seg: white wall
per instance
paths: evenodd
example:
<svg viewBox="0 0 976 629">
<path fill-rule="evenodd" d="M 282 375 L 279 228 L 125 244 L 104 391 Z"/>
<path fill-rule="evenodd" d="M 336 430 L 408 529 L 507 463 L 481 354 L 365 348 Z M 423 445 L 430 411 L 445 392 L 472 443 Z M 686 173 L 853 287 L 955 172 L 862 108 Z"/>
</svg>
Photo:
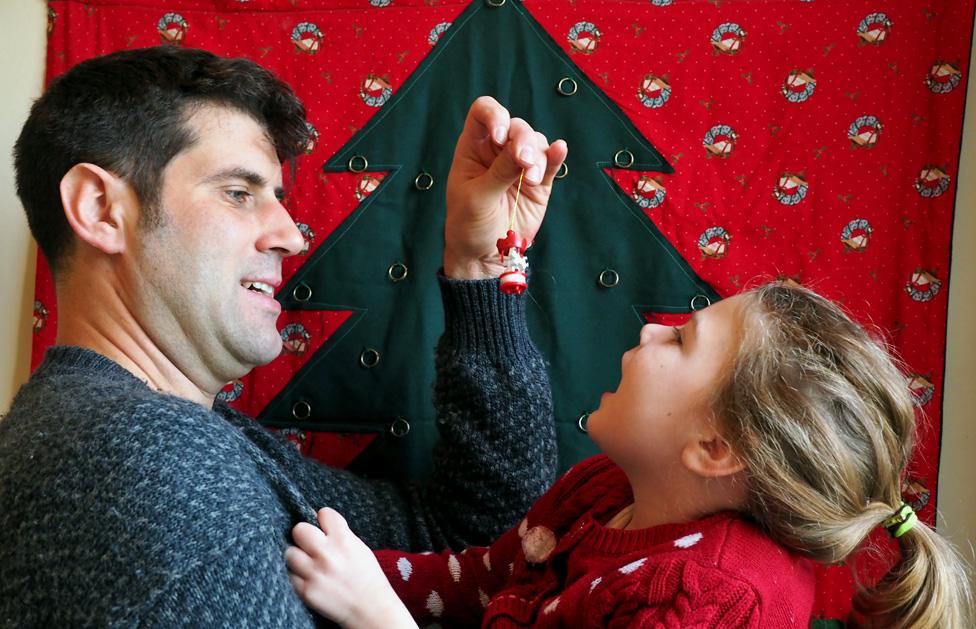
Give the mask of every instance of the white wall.
<svg viewBox="0 0 976 629">
<path fill-rule="evenodd" d="M 45 53 L 46 6 L 43 0 L 1 0 L 0 5 L 0 24 L 6 25 L 4 37 L 0 38 L 0 83 L 6 92 L 0 102 L 0 270 L 0 284 L 7 296 L 0 311 L 0 412 L 6 410 L 15 391 L 28 376 L 32 317 L 35 249 L 14 190 L 10 151 L 31 102 L 41 91 Z M 939 482 L 940 527 L 972 558 L 972 546 L 976 537 L 976 419 L 976 280 L 973 275 L 976 268 L 976 80 L 970 79 L 963 154 L 957 179 L 959 192 L 957 200 L 949 297 L 949 347 L 944 404 L 944 423 L 942 465 Z M 976 66 L 975 54 L 969 74 Z"/>
<path fill-rule="evenodd" d="M 940 531 L 951 537 L 975 567 L 973 546 L 976 542 L 976 420 L 976 300 L 976 80 L 972 75 L 976 68 L 976 47 L 974 45 L 970 62 L 966 115 L 964 121 L 962 154 L 957 178 L 958 192 L 955 213 L 949 288 L 948 342 L 944 400 L 943 430 L 938 499 Z"/>
<path fill-rule="evenodd" d="M 0 413 L 6 410 L 15 391 L 28 377 L 30 353 L 34 276 L 36 249 L 29 233 L 23 211 L 15 193 L 11 150 L 33 100 L 42 92 L 46 43 L 46 3 L 41 0 L 0 0 L 0 23 L 5 25 L 5 34 L 0 40 L 0 85 L 4 85 L 4 94 L 0 101 L 0 284 L 4 294 L 3 305 L 0 309 Z"/>
</svg>

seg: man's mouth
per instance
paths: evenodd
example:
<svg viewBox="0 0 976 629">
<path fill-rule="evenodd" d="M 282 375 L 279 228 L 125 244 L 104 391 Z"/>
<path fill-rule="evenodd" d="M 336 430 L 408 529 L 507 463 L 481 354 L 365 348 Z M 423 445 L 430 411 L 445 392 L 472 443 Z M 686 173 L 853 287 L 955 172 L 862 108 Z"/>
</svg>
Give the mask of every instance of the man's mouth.
<svg viewBox="0 0 976 629">
<path fill-rule="evenodd" d="M 255 281 L 242 281 L 240 285 L 249 290 L 261 293 L 269 297 L 274 297 L 274 290 L 271 285 L 263 282 Z"/>
</svg>

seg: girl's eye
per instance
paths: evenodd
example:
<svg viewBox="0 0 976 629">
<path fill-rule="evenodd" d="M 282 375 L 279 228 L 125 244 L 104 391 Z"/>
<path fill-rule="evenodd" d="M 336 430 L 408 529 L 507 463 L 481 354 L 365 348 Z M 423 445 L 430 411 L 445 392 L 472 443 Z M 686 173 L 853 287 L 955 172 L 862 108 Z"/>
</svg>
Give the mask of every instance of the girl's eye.
<svg viewBox="0 0 976 629">
<path fill-rule="evenodd" d="M 682 342 L 682 338 L 681 335 L 680 328 L 676 327 L 672 327 L 672 329 L 674 333 L 674 341 L 679 344 L 683 343 Z"/>
</svg>

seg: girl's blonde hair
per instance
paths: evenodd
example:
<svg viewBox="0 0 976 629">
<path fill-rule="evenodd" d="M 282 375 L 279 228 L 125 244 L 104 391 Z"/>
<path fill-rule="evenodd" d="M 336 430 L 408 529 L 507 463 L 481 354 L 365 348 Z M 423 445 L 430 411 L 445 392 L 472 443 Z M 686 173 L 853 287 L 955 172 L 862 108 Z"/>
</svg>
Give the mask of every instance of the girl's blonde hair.
<svg viewBox="0 0 976 629">
<path fill-rule="evenodd" d="M 915 412 L 906 379 L 886 350 L 831 302 L 806 289 L 774 282 L 745 293 L 744 335 L 728 380 L 716 399 L 728 438 L 748 469 L 749 496 L 748 513 L 777 541 L 816 560 L 830 564 L 845 560 L 861 547 L 866 537 L 901 506 L 901 477 L 913 448 Z M 860 622 L 881 628 L 972 627 L 971 595 L 965 566 L 947 541 L 920 522 L 898 539 L 903 559 L 878 583 L 855 594 L 854 607 Z"/>
</svg>

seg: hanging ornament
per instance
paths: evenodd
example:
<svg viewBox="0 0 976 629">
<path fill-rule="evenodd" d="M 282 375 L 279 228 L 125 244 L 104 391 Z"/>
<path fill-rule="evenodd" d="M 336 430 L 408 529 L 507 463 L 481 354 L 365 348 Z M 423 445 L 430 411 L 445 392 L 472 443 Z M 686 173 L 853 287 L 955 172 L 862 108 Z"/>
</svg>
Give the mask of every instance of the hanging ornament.
<svg viewBox="0 0 976 629">
<path fill-rule="evenodd" d="M 499 252 L 504 269 L 500 275 L 500 289 L 507 294 L 521 294 L 527 287 L 527 276 L 528 262 L 525 256 L 526 250 L 531 246 L 532 242 L 517 235 L 514 230 L 515 216 L 517 209 L 521 186 L 524 176 L 524 169 L 519 178 L 515 200 L 510 215 L 509 227 L 505 237 L 497 240 L 496 245 Z"/>
</svg>

